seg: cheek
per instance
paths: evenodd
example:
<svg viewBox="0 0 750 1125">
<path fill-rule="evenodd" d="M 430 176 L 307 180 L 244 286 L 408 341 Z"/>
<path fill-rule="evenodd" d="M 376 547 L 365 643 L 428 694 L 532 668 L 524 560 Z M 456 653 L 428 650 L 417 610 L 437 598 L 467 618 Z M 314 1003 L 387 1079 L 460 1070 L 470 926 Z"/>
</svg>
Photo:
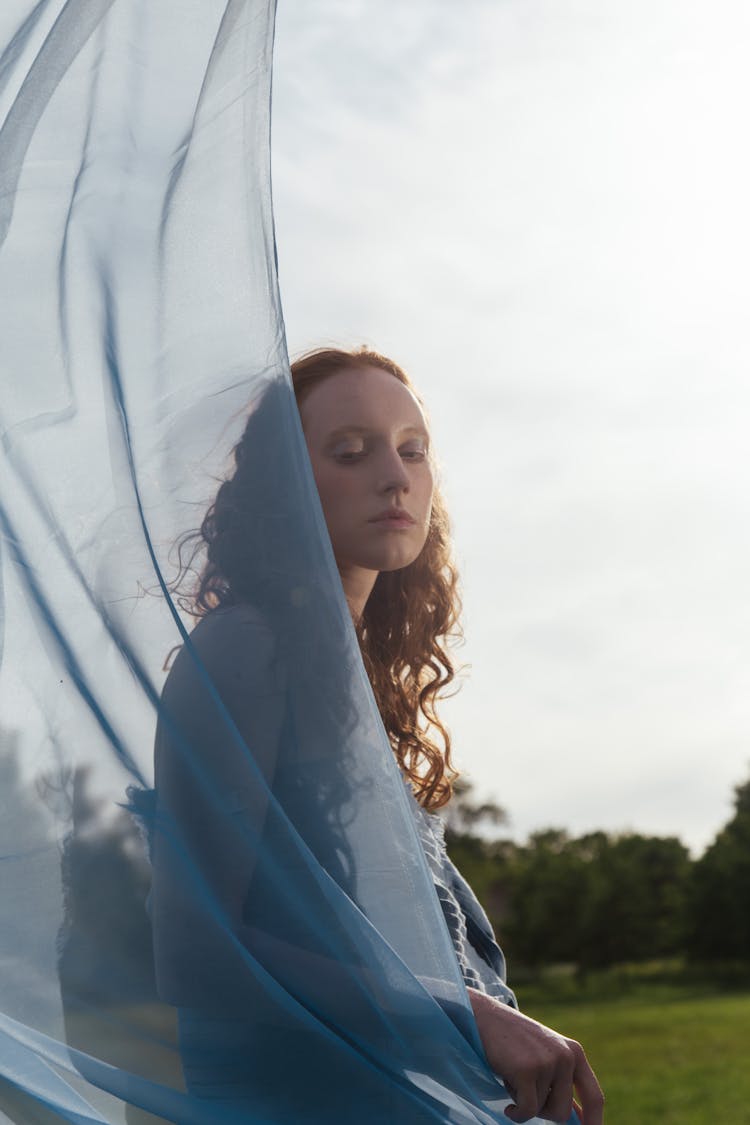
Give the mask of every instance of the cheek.
<svg viewBox="0 0 750 1125">
<path fill-rule="evenodd" d="M 435 484 L 435 479 L 432 471 L 428 471 L 425 475 L 422 494 L 424 498 L 426 508 L 429 512 L 432 506 Z"/>
<path fill-rule="evenodd" d="M 313 468 L 317 487 L 326 519 L 329 523 L 336 522 L 338 518 L 344 516 L 351 511 L 351 501 L 353 492 L 350 480 L 326 464 L 317 466 L 313 462 Z"/>
</svg>

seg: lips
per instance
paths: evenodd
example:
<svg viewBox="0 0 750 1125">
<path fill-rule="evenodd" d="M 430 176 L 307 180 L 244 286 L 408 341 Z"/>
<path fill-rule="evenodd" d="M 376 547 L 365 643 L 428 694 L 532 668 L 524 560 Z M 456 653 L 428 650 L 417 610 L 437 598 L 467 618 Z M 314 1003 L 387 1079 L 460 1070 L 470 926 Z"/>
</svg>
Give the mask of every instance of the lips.
<svg viewBox="0 0 750 1125">
<path fill-rule="evenodd" d="M 406 522 L 413 525 L 416 521 L 406 510 L 399 508 L 391 508 L 385 510 L 371 520 L 370 522 L 389 521 Z"/>
</svg>

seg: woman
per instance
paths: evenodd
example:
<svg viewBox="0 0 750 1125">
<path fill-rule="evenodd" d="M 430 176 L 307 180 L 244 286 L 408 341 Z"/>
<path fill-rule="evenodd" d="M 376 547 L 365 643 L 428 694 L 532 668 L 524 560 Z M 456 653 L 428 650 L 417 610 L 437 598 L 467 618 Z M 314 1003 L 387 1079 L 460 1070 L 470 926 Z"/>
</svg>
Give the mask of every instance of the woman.
<svg viewBox="0 0 750 1125">
<path fill-rule="evenodd" d="M 277 897 L 272 916 L 262 917 L 264 896 L 300 871 L 281 826 L 305 822 L 312 850 L 356 901 L 358 883 L 337 818 L 351 803 L 356 777 L 341 769 L 341 750 L 326 783 L 318 786 L 323 758 L 306 748 L 284 778 L 278 748 L 294 737 L 284 689 L 290 662 L 316 658 L 300 649 L 300 632 L 286 645 L 274 614 L 285 593 L 268 535 L 274 513 L 259 513 L 263 483 L 275 468 L 263 436 L 273 429 L 255 411 L 235 452 L 235 473 L 221 487 L 203 523 L 199 539 L 208 558 L 187 608 L 201 619 L 190 640 L 219 692 L 212 698 L 179 655 L 166 685 L 156 747 L 156 770 L 162 810 L 180 846 L 155 852 L 154 884 L 156 960 L 161 994 L 179 1006 L 182 1058 L 190 1090 L 214 1098 L 248 1082 L 247 1059 L 266 1052 L 252 1079 L 255 1089 L 267 1082 L 267 1112 L 274 1113 L 279 1086 L 268 1078 L 274 1056 L 257 1030 L 263 1018 L 247 1023 L 248 1004 L 257 1015 L 267 1000 L 257 992 L 239 999 L 235 990 L 247 952 L 283 979 L 294 996 L 303 990 L 308 1008 L 337 996 L 343 1023 L 359 1002 L 354 978 L 341 969 L 358 961 L 352 951 L 333 954 L 329 933 L 311 932 L 289 949 L 289 933 L 299 931 L 299 918 L 284 929 Z M 437 810 L 448 802 L 456 772 L 450 762 L 450 739 L 434 708 L 439 693 L 455 676 L 443 642 L 457 627 L 459 602 L 446 512 L 439 492 L 427 416 L 404 371 L 388 358 L 363 348 L 353 351 L 323 348 L 292 363 L 294 395 L 335 562 L 374 696 L 403 778 L 417 799 L 410 806 L 489 1065 L 504 1081 L 515 1102 L 506 1112 L 511 1120 L 569 1121 L 575 1109 L 585 1125 L 601 1125 L 602 1093 L 580 1045 L 520 1014 L 504 978 L 504 961 L 485 913 L 447 855 Z M 215 933 L 206 923 L 187 924 L 192 942 L 185 944 L 186 906 L 175 889 L 185 882 L 178 855 L 190 854 L 223 916 Z M 217 951 L 218 935 L 227 918 L 241 940 L 234 954 Z M 243 739 L 217 738 L 217 714 L 225 706 Z M 348 701 L 340 695 L 328 701 L 340 729 L 346 730 Z M 201 965 L 222 963 L 222 982 L 201 983 Z M 236 821 L 217 829 L 214 810 L 228 804 L 236 810 Z M 179 730 L 190 730 L 191 745 L 211 749 L 179 755 Z M 310 804 L 327 833 L 317 847 Z M 307 1056 L 310 1043 L 300 1025 L 299 1050 Z M 257 560 L 264 549 L 272 562 L 263 569 Z M 287 1028 L 280 1051 L 292 1051 Z M 247 533 L 252 510 L 256 535 Z M 274 870 L 261 869 L 268 855 Z"/>
</svg>

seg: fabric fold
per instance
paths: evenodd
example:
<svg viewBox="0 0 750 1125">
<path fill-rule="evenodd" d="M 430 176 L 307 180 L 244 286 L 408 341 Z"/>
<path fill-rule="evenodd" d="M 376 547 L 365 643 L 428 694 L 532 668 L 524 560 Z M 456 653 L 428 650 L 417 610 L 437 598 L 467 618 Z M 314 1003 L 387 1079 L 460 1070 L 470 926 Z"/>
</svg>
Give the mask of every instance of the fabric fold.
<svg viewBox="0 0 750 1125">
<path fill-rule="evenodd" d="M 0 1017 L 0 1109 L 14 1123 L 28 1121 L 30 1097 L 45 1121 L 148 1122 L 437 1122 L 473 1125 L 502 1121 L 508 1094 L 487 1065 L 461 973 L 406 791 L 368 682 L 327 534 L 291 386 L 277 278 L 270 185 L 270 100 L 274 13 L 273 0 L 205 0 L 200 5 L 142 0 L 6 0 L 0 19 L 0 433 L 0 551 L 4 592 L 0 748 L 4 811 L 0 826 Z M 244 590 L 236 604 L 194 623 L 180 600 L 183 536 L 200 526 L 240 437 L 253 482 L 242 508 Z"/>
</svg>

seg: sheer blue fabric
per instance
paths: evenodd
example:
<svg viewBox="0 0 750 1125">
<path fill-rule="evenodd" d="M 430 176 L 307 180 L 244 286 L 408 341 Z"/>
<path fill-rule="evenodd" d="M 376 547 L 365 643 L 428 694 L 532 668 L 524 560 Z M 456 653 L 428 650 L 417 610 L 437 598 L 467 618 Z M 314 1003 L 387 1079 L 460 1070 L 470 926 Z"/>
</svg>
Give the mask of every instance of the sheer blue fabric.
<svg viewBox="0 0 750 1125">
<path fill-rule="evenodd" d="M 401 778 L 364 671 L 312 477 L 291 387 L 277 283 L 269 172 L 273 0 L 5 0 L 0 11 L 0 304 L 3 632 L 0 863 L 0 1120 L 15 1122 L 337 1122 L 490 1123 L 504 1120 L 507 1093 L 484 1057 L 458 960 L 420 837 L 413 798 Z M 199 525 L 241 435 L 253 485 L 245 500 L 246 596 L 194 625 L 170 594 L 179 535 Z M 181 646 L 167 677 L 163 661 L 176 644 Z"/>
</svg>

